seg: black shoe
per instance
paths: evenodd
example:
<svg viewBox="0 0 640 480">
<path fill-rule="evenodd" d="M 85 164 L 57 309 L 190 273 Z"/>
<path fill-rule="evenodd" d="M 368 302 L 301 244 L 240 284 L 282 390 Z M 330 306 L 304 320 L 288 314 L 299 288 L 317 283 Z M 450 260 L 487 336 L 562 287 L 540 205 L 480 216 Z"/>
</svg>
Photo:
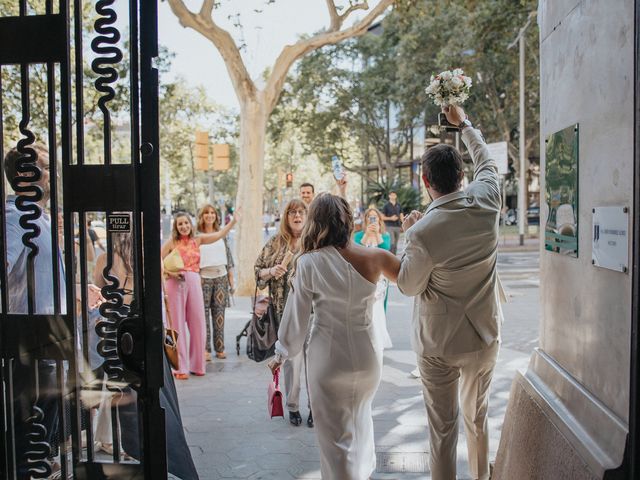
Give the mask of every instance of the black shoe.
<svg viewBox="0 0 640 480">
<path fill-rule="evenodd" d="M 313 416 L 311 411 L 310 410 L 309 415 L 307 421 L 307 425 L 309 428 L 313 428 L 314 426 Z"/>
<path fill-rule="evenodd" d="M 302 423 L 302 418 L 299 412 L 297 411 L 290 411 L 289 414 L 290 423 L 295 426 L 300 426 Z"/>
</svg>

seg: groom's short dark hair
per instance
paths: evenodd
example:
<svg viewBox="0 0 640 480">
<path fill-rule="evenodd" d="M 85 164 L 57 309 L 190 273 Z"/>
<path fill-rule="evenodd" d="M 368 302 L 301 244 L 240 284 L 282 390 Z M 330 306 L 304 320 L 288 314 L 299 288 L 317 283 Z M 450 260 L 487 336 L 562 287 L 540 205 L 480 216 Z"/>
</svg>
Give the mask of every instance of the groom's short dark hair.
<svg viewBox="0 0 640 480">
<path fill-rule="evenodd" d="M 444 144 L 439 144 L 428 149 L 422 157 L 422 171 L 433 188 L 441 194 L 445 195 L 457 191 L 460 187 L 463 169 L 463 162 L 462 157 L 458 150 L 452 146 Z"/>
</svg>

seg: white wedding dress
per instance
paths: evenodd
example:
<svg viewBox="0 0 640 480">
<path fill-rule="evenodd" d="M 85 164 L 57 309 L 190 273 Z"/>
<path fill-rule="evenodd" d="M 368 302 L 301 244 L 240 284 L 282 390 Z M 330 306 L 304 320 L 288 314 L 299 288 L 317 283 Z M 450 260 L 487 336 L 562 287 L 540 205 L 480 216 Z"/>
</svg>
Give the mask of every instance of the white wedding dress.
<svg viewBox="0 0 640 480">
<path fill-rule="evenodd" d="M 384 306 L 386 295 L 387 297 L 388 284 L 388 280 L 382 276 L 377 285 L 375 296 L 375 302 L 373 306 L 373 322 L 375 327 L 378 340 L 381 344 L 381 348 L 386 349 L 392 348 L 393 344 L 387 328 L 387 323 L 386 314 Z"/>
<path fill-rule="evenodd" d="M 282 317 L 275 351 L 294 356 L 302 350 L 309 327 L 312 308 L 313 316 L 307 352 L 308 365 L 309 392 L 321 457 L 321 474 L 323 480 L 367 480 L 375 469 L 376 463 L 371 405 L 381 379 L 382 359 L 381 343 L 374 325 L 372 312 L 377 286 L 367 280 L 331 246 L 299 256 L 292 285 Z"/>
</svg>

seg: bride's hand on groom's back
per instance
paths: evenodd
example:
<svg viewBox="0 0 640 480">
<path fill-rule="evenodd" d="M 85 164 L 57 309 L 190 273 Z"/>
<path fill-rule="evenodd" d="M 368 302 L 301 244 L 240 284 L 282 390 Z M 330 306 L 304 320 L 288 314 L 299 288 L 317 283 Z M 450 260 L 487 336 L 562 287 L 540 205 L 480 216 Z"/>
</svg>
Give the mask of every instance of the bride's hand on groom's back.
<svg viewBox="0 0 640 480">
<path fill-rule="evenodd" d="M 416 210 L 413 210 L 405 219 L 402 224 L 402 228 L 403 232 L 405 232 L 418 221 L 423 217 L 422 213 Z"/>
</svg>

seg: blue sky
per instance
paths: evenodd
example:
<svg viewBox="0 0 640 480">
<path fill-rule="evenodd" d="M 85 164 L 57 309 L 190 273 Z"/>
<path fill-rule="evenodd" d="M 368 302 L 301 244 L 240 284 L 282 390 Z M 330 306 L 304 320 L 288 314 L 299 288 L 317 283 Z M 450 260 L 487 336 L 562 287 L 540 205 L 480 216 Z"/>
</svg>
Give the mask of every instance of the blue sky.
<svg viewBox="0 0 640 480">
<path fill-rule="evenodd" d="M 230 31 L 238 43 L 241 34 L 228 17 L 239 14 L 247 47 L 242 54 L 248 69 L 254 79 L 258 78 L 262 72 L 274 62 L 283 46 L 289 43 L 294 43 L 300 34 L 309 34 L 329 25 L 329 17 L 325 0 L 277 0 L 270 4 L 265 0 L 222 0 L 220 8 L 213 12 L 218 24 Z M 159 42 L 177 54 L 172 65 L 170 77 L 183 76 L 192 85 L 204 85 L 213 100 L 225 106 L 238 110 L 238 103 L 223 62 L 215 47 L 207 40 L 195 31 L 183 28 L 171 10 L 167 2 L 159 2 Z M 196 11 L 201 7 L 202 1 L 185 1 L 191 11 Z M 377 2 L 370 2 L 370 8 L 374 7 Z M 259 14 L 253 10 L 261 10 Z"/>
</svg>

